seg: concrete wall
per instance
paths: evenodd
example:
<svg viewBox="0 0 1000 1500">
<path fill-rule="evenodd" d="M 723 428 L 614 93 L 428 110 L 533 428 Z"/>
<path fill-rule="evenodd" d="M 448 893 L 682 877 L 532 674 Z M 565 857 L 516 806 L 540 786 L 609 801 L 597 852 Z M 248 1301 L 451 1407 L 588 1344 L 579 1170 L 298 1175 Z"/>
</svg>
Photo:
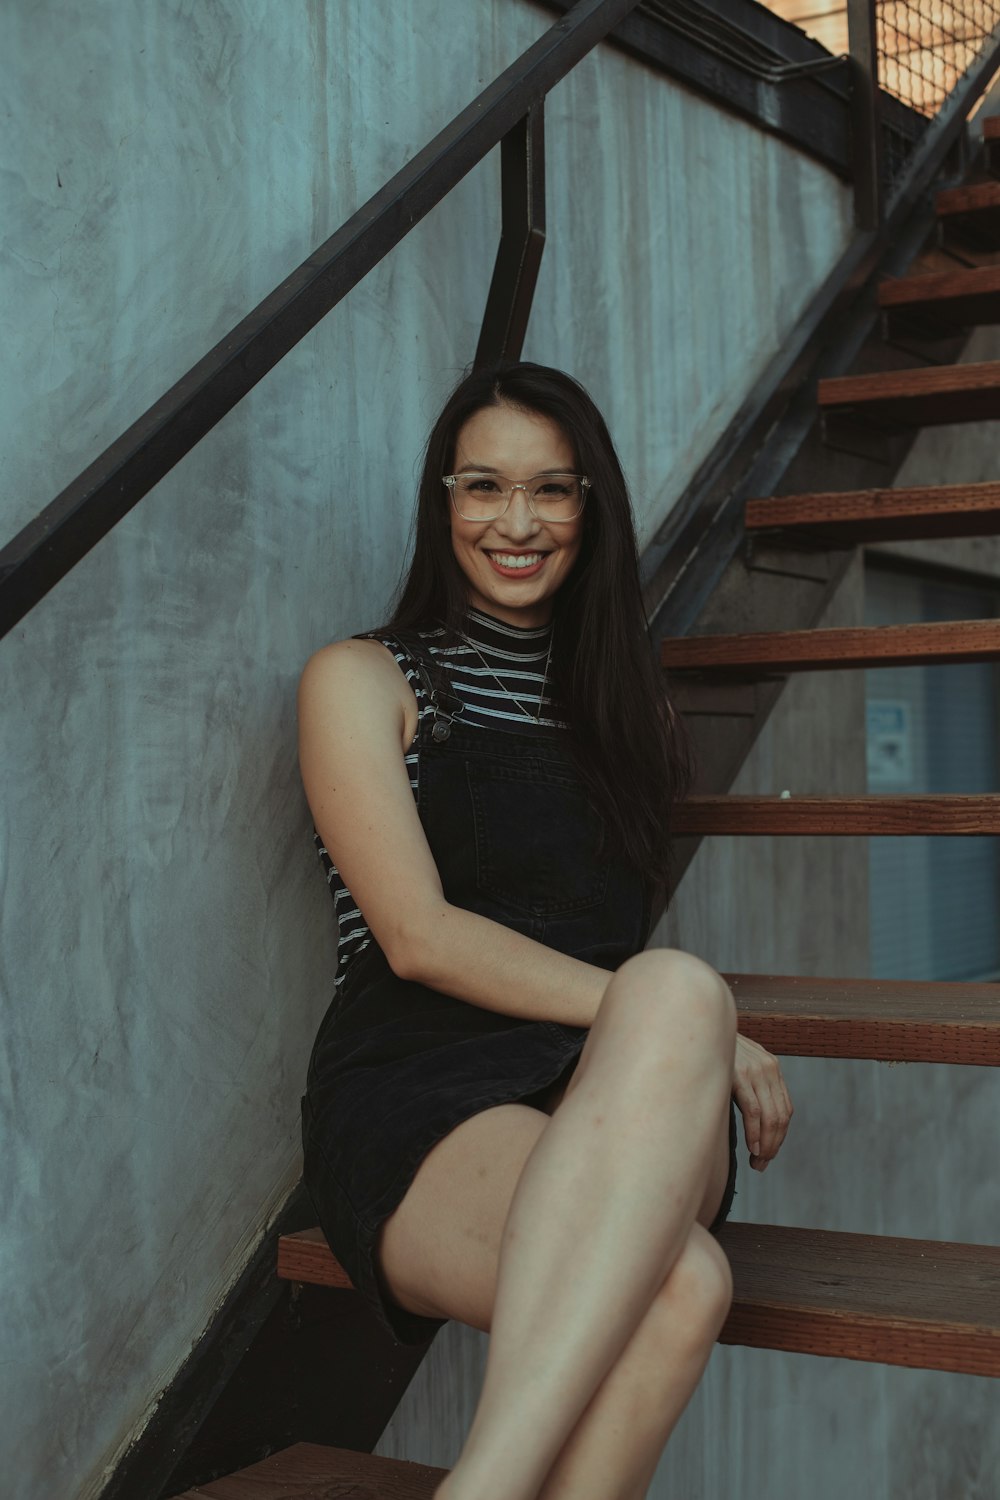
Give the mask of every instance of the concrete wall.
<svg viewBox="0 0 1000 1500">
<path fill-rule="evenodd" d="M 10 1500 L 93 1495 L 204 1327 L 299 1170 L 297 1104 L 308 1045 L 332 986 L 334 931 L 295 766 L 294 688 L 303 661 L 319 644 L 376 622 L 403 563 L 418 454 L 433 413 L 473 352 L 498 232 L 498 161 L 485 162 L 0 645 L 5 802 L 0 843 L 0 978 L 4 994 L 0 1271 L 0 1439 Z M 3 532 L 22 526 L 549 23 L 551 14 L 519 0 L 349 4 L 347 0 L 225 0 L 122 6 L 108 0 L 43 0 L 0 8 L 3 95 L 0 390 Z M 821 167 L 605 48 L 553 93 L 548 113 L 550 234 L 526 354 L 571 369 L 603 404 L 633 479 L 644 537 L 662 519 L 847 241 L 850 197 Z M 470 1389 L 459 1350 L 441 1383 L 430 1372 L 397 1420 L 409 1456 L 418 1457 L 418 1422 L 448 1436 L 441 1407 Z M 694 1476 L 717 1427 L 692 1416 L 687 1452 Z M 710 932 L 705 915 L 683 929 L 692 948 Z"/>
</svg>

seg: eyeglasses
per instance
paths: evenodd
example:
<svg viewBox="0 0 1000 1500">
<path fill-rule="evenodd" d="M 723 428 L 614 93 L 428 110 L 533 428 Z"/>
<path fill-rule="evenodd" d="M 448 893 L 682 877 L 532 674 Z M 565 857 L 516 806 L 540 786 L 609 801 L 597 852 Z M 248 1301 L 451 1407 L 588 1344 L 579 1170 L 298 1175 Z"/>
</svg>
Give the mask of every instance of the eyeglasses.
<svg viewBox="0 0 1000 1500">
<path fill-rule="evenodd" d="M 569 473 L 553 473 L 537 475 L 525 482 L 514 482 L 499 474 L 470 471 L 443 477 L 443 483 L 448 487 L 456 511 L 462 518 L 477 521 L 486 521 L 498 518 L 508 509 L 514 489 L 523 489 L 530 510 L 539 520 L 549 523 L 560 523 L 574 520 L 582 512 L 590 482 L 586 476 Z"/>
</svg>

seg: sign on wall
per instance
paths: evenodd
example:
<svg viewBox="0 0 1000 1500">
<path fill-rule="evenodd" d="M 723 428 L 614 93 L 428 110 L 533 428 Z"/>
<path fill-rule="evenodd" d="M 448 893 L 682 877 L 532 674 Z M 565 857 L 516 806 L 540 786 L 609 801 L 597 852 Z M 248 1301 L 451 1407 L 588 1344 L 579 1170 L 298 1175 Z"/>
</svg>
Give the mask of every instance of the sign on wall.
<svg viewBox="0 0 1000 1500">
<path fill-rule="evenodd" d="M 896 789 L 910 785 L 913 778 L 912 713 L 911 704 L 903 700 L 871 699 L 866 703 L 867 733 L 867 774 L 869 791 Z"/>
</svg>

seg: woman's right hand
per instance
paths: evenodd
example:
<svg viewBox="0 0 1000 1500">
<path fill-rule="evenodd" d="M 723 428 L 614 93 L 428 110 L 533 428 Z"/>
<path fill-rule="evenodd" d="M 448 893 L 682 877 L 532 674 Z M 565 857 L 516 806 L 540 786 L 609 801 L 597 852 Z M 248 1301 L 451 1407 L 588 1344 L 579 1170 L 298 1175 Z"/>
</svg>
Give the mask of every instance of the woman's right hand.
<svg viewBox="0 0 1000 1500">
<path fill-rule="evenodd" d="M 781 1147 L 794 1111 L 778 1060 L 756 1041 L 738 1034 L 734 1072 L 733 1095 L 743 1118 L 745 1138 L 752 1168 L 763 1172 Z"/>
</svg>

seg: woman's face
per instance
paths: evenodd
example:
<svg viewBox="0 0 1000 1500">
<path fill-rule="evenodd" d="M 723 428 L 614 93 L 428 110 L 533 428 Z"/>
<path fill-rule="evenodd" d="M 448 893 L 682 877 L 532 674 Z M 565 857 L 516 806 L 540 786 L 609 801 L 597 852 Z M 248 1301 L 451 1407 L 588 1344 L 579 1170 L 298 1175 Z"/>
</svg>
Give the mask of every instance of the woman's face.
<svg viewBox="0 0 1000 1500">
<path fill-rule="evenodd" d="M 470 604 L 508 623 L 529 627 L 541 626 L 551 619 L 554 595 L 569 576 L 580 552 L 584 514 L 569 522 L 541 522 L 529 508 L 525 491 L 515 488 L 506 512 L 487 522 L 463 519 L 448 498 L 453 552 L 469 583 Z M 526 481 L 545 472 L 577 472 L 577 460 L 572 445 L 561 427 L 548 416 L 503 404 L 482 409 L 467 420 L 457 433 L 453 472 L 490 469 L 512 481 Z M 519 567 L 515 559 L 527 559 Z"/>
</svg>

